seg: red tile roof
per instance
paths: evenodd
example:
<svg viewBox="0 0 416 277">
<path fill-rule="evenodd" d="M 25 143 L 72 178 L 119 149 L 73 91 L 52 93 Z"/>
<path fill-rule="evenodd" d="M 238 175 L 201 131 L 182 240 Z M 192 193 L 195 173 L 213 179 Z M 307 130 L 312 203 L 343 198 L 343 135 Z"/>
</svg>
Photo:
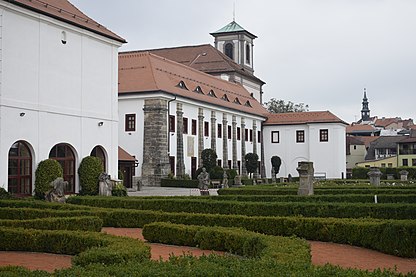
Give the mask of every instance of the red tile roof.
<svg viewBox="0 0 416 277">
<path fill-rule="evenodd" d="M 121 161 L 130 161 L 134 162 L 136 161 L 135 157 L 131 156 L 129 153 L 119 146 L 118 149 L 118 160 Z"/>
<path fill-rule="evenodd" d="M 372 132 L 377 130 L 374 126 L 366 124 L 356 124 L 352 125 L 349 125 L 347 128 L 346 132 L 349 133 L 364 131 Z"/>
<path fill-rule="evenodd" d="M 123 54 L 143 53 L 148 52 L 191 67 L 200 71 L 211 74 L 215 74 L 235 72 L 252 79 L 260 83 L 265 84 L 265 82 L 261 80 L 248 71 L 244 69 L 244 67 L 236 63 L 227 56 L 208 43 L 203 45 L 187 46 L 169 48 L 145 50 L 124 52 L 121 53 Z"/>
<path fill-rule="evenodd" d="M 119 95 L 130 93 L 138 93 L 162 91 L 186 98 L 252 114 L 266 117 L 267 111 L 257 100 L 250 96 L 250 94 L 244 87 L 239 84 L 229 82 L 186 66 L 178 63 L 147 52 L 128 52 L 119 54 Z M 199 86 L 200 92 L 196 91 Z"/>
<path fill-rule="evenodd" d="M 124 43 L 126 42 L 125 39 L 112 32 L 83 13 L 77 8 L 67 0 L 5 0 L 8 2 L 21 7 L 43 14 L 78 27 L 82 28 L 101 35 L 115 40 Z"/>
<path fill-rule="evenodd" d="M 371 142 L 372 142 L 378 139 L 381 136 L 354 136 L 358 139 L 364 142 L 364 143 L 367 149 L 370 146 Z"/>
<path fill-rule="evenodd" d="M 339 123 L 343 124 L 348 125 L 348 124 L 330 112 L 328 111 L 316 111 L 312 112 L 303 112 L 281 113 L 269 113 L 267 121 L 263 124 L 268 125 L 291 125 L 299 124 L 322 123 Z"/>
</svg>

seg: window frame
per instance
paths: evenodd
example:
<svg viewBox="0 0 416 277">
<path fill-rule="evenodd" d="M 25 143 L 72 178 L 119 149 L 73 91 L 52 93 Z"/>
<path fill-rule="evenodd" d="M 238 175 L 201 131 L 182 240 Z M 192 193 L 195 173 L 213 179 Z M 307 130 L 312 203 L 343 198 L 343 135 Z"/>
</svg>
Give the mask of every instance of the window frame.
<svg viewBox="0 0 416 277">
<path fill-rule="evenodd" d="M 175 124 L 176 126 L 175 116 L 173 115 L 169 115 L 169 132 L 175 132 L 176 127 Z"/>
<path fill-rule="evenodd" d="M 184 117 L 183 118 L 183 134 L 188 134 L 188 118 Z"/>
<path fill-rule="evenodd" d="M 134 114 L 125 114 L 125 132 L 135 132 L 136 130 L 136 114 L 132 113 Z"/>
<path fill-rule="evenodd" d="M 239 127 L 236 128 L 237 139 L 238 141 L 241 140 L 241 128 Z"/>
<path fill-rule="evenodd" d="M 193 135 L 197 135 L 197 120 L 193 119 L 192 118 L 191 125 L 191 134 Z"/>
<path fill-rule="evenodd" d="M 320 142 L 328 142 L 329 140 L 329 129 L 320 129 L 319 138 L 320 138 Z"/>
<path fill-rule="evenodd" d="M 305 131 L 303 130 L 296 130 L 296 143 L 304 143 L 305 141 Z"/>
<path fill-rule="evenodd" d="M 271 131 L 271 143 L 280 143 L 280 131 Z"/>
<path fill-rule="evenodd" d="M 217 125 L 217 138 L 222 138 L 222 125 L 223 124 L 219 123 Z"/>
<path fill-rule="evenodd" d="M 205 137 L 209 137 L 209 123 L 208 121 L 204 121 L 204 135 Z"/>
</svg>

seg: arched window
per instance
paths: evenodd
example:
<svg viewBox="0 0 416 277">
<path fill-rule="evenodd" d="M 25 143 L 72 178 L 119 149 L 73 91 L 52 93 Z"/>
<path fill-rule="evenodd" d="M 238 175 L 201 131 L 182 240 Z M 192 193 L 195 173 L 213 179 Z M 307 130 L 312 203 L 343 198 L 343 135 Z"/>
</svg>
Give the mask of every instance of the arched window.
<svg viewBox="0 0 416 277">
<path fill-rule="evenodd" d="M 234 45 L 231 43 L 227 43 L 225 46 L 225 55 L 229 57 L 230 59 L 234 60 L 234 57 L 233 59 L 234 55 L 233 56 Z"/>
<path fill-rule="evenodd" d="M 250 59 L 251 61 L 250 55 L 251 57 L 250 50 L 250 45 L 248 44 L 246 44 L 246 63 L 249 64 L 250 64 Z"/>
<path fill-rule="evenodd" d="M 31 195 L 32 191 L 32 156 L 29 148 L 27 144 L 22 141 L 18 141 L 12 145 L 9 151 L 8 160 L 8 192 L 16 194 L 25 195 Z"/>
<path fill-rule="evenodd" d="M 102 161 L 104 172 L 106 172 L 106 158 L 104 150 L 101 146 L 95 146 L 91 152 L 90 156 L 96 157 L 98 158 Z"/>
<path fill-rule="evenodd" d="M 49 158 L 56 160 L 61 164 L 63 171 L 63 176 L 64 180 L 68 182 L 68 186 L 64 188 L 64 193 L 75 193 L 75 156 L 73 151 L 69 145 L 65 144 L 56 144 L 52 149 L 49 154 Z"/>
</svg>

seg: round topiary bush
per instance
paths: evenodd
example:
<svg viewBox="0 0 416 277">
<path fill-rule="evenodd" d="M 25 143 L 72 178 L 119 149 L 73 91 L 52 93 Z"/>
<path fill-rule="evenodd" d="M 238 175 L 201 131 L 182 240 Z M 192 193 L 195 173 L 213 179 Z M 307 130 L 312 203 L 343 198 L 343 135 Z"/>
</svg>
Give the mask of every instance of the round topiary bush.
<svg viewBox="0 0 416 277">
<path fill-rule="evenodd" d="M 45 199 L 45 194 L 51 189 L 50 185 L 56 178 L 63 177 L 63 171 L 61 166 L 58 161 L 52 159 L 48 159 L 40 162 L 35 172 L 35 198 L 40 199 Z"/>
<path fill-rule="evenodd" d="M 222 180 L 223 179 L 223 175 L 224 171 L 222 167 L 218 166 L 216 166 L 212 168 L 209 173 L 210 175 L 210 179 L 218 179 Z"/>
<path fill-rule="evenodd" d="M 101 160 L 97 157 L 87 156 L 82 160 L 78 169 L 78 172 L 80 184 L 80 195 L 98 195 L 99 187 L 99 176 L 104 170 Z"/>
</svg>

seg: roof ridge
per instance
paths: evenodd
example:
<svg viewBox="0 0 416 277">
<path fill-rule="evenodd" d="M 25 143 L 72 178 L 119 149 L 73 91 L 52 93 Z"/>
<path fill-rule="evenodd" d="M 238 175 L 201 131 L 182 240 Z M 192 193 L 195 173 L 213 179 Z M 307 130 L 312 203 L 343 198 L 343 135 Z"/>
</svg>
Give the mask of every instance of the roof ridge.
<svg viewBox="0 0 416 277">
<path fill-rule="evenodd" d="M 205 46 L 209 46 L 213 47 L 211 44 L 207 43 L 208 44 L 190 45 L 180 46 L 170 47 L 156 48 L 150 49 L 136 50 L 120 51 L 119 54 L 135 53 L 144 52 L 148 52 L 162 50 L 176 49 L 183 48 L 189 48 Z"/>
</svg>

